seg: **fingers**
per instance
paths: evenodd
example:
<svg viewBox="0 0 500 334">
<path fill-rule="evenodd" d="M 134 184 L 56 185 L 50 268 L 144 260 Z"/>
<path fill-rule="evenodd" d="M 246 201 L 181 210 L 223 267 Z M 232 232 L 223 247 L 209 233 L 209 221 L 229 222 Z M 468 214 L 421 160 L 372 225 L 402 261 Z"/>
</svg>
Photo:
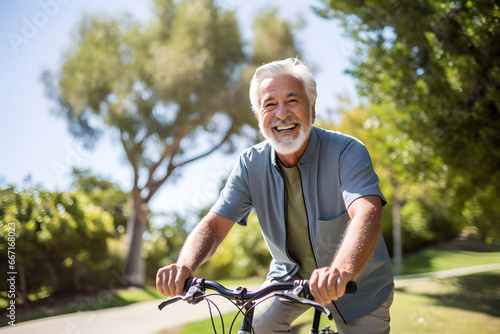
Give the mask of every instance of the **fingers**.
<svg viewBox="0 0 500 334">
<path fill-rule="evenodd" d="M 350 275 L 349 274 L 341 275 L 339 271 L 327 267 L 316 269 L 312 274 L 309 281 L 310 291 L 314 297 L 315 301 L 322 305 L 326 305 L 336 300 L 344 295 Z"/>
<path fill-rule="evenodd" d="M 337 299 L 336 294 L 336 280 L 331 273 L 328 272 L 328 268 L 321 268 L 314 271 L 313 272 L 309 281 L 309 284 L 311 292 L 314 297 L 315 301 L 322 305 L 326 305 Z"/>
<path fill-rule="evenodd" d="M 337 294 L 338 298 L 342 297 L 345 294 L 347 285 L 349 282 L 353 280 L 352 276 L 350 275 L 339 275 L 338 279 L 337 280 Z"/>
<path fill-rule="evenodd" d="M 159 292 L 165 296 L 172 296 L 172 295 L 169 288 L 168 289 L 168 284 L 169 276 L 173 274 L 172 273 L 171 269 L 169 267 L 171 266 L 167 266 L 167 267 L 160 268 L 157 273 L 156 281 L 156 285 Z"/>
<path fill-rule="evenodd" d="M 169 296 L 184 295 L 184 286 L 186 281 L 191 275 L 191 271 L 188 267 L 182 266 L 178 266 L 175 264 L 171 264 L 171 265 L 161 268 L 158 270 L 156 278 L 156 284 L 158 291 L 165 296 Z"/>
</svg>

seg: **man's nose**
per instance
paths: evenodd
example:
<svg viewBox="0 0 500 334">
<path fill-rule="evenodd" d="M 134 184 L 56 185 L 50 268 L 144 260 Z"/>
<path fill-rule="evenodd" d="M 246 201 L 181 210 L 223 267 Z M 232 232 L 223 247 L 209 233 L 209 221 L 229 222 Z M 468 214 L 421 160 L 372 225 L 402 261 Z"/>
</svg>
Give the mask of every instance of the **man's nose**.
<svg viewBox="0 0 500 334">
<path fill-rule="evenodd" d="M 278 105 L 276 109 L 275 117 L 281 119 L 286 119 L 289 115 L 290 113 L 285 103 L 278 103 Z"/>
</svg>

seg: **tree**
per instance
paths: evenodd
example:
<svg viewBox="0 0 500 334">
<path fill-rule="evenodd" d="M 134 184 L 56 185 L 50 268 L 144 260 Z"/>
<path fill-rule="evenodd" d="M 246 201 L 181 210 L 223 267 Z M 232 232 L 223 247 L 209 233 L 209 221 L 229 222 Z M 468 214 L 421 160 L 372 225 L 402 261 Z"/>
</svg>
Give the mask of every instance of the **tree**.
<svg viewBox="0 0 500 334">
<path fill-rule="evenodd" d="M 156 0 L 155 5 L 156 18 L 147 25 L 136 24 L 130 19 L 119 20 L 96 18 L 87 18 L 82 22 L 75 47 L 68 53 L 58 75 L 45 73 L 44 78 L 50 96 L 57 101 L 59 112 L 68 120 L 71 133 L 83 139 L 90 147 L 105 129 L 112 129 L 118 137 L 134 175 L 133 187 L 131 191 L 131 210 L 127 227 L 129 243 L 125 275 L 130 284 L 143 285 L 142 236 L 148 225 L 148 203 L 167 180 L 178 175 L 181 167 L 200 159 L 221 148 L 229 149 L 237 134 L 243 133 L 251 139 L 257 138 L 257 131 L 251 130 L 256 124 L 248 102 L 249 75 L 256 64 L 243 51 L 243 45 L 234 12 L 217 8 L 213 0 L 193 1 Z M 272 41 L 275 51 L 258 58 L 259 62 L 299 55 L 295 48 L 285 21 L 277 18 L 271 13 L 269 25 L 256 30 L 257 36 L 275 34 Z"/>
<path fill-rule="evenodd" d="M 497 222 L 500 217 L 500 212 L 490 206 L 500 193 L 500 43 L 500 8 L 496 0 L 424 1 L 401 0 L 395 1 L 344 1 L 324 1 L 327 7 L 318 10 L 321 15 L 340 19 L 349 35 L 356 41 L 358 47 L 351 72 L 358 80 L 358 92 L 374 103 L 395 103 L 397 108 L 409 115 L 401 127 L 412 139 L 422 145 L 432 147 L 434 156 L 442 159 L 443 168 L 448 170 L 446 177 L 448 192 L 456 202 L 455 207 L 479 207 L 473 212 L 463 209 L 469 224 L 477 226 L 483 237 L 487 235 L 500 237 L 500 231 Z"/>
</svg>

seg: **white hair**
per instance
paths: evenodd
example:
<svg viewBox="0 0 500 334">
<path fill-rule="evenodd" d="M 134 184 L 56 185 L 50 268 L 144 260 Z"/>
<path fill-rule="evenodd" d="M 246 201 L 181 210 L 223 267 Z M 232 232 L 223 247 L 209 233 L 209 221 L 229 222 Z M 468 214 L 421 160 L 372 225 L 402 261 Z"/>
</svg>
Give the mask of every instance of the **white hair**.
<svg viewBox="0 0 500 334">
<path fill-rule="evenodd" d="M 316 100 L 317 96 L 316 83 L 311 72 L 304 62 L 296 58 L 287 58 L 289 59 L 274 61 L 258 67 L 250 83 L 249 95 L 253 112 L 256 113 L 260 107 L 259 89 L 261 84 L 265 79 L 272 78 L 282 75 L 292 75 L 301 81 L 304 87 L 309 103 L 310 108 Z"/>
</svg>

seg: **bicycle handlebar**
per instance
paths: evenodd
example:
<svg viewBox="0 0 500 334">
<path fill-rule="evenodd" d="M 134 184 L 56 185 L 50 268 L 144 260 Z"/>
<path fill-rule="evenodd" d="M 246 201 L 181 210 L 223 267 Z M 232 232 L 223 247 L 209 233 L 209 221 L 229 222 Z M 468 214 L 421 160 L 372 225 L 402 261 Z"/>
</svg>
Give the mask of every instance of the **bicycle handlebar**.
<svg viewBox="0 0 500 334">
<path fill-rule="evenodd" d="M 291 290 L 297 297 L 311 301 L 315 301 L 310 292 L 309 287 L 308 280 L 298 280 L 294 282 L 276 282 L 253 291 L 249 291 L 243 287 L 239 287 L 233 290 L 228 289 L 219 283 L 201 278 L 191 278 L 186 281 L 185 289 L 188 293 L 189 297 L 177 296 L 166 300 L 159 304 L 158 308 L 161 310 L 168 305 L 181 300 L 185 300 L 191 303 L 197 303 L 199 300 L 199 296 L 203 295 L 206 288 L 214 290 L 220 294 L 241 304 L 252 300 L 261 298 L 275 292 L 279 292 Z M 352 281 L 347 284 L 345 293 L 354 294 L 357 292 L 357 283 Z M 280 297 L 285 297 L 290 298 L 290 294 L 279 294 Z M 300 302 L 297 298 L 292 298 L 295 299 Z M 190 289 L 195 286 L 195 289 Z"/>
</svg>

